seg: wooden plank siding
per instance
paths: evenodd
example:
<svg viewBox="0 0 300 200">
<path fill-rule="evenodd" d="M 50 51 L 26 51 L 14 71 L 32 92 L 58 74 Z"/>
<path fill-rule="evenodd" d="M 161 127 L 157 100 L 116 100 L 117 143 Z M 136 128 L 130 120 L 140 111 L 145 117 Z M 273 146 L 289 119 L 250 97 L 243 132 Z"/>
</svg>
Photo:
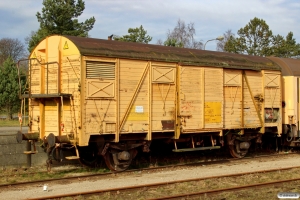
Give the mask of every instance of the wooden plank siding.
<svg viewBox="0 0 300 200">
<path fill-rule="evenodd" d="M 276 66 L 268 62 L 266 58 L 229 54 L 222 52 L 210 52 L 191 49 L 188 54 L 185 49 L 152 46 L 157 52 L 148 53 L 148 48 L 137 48 L 142 44 L 119 43 L 115 41 L 103 41 L 102 46 L 93 45 L 96 40 L 59 36 L 51 36 L 42 41 L 35 49 L 31 55 L 30 79 L 31 94 L 43 96 L 30 101 L 29 116 L 32 121 L 30 128 L 30 132 L 40 132 L 41 138 L 52 133 L 56 136 L 74 133 L 78 145 L 87 146 L 91 135 L 111 135 L 115 142 L 119 142 L 120 136 L 140 133 L 147 140 L 152 140 L 152 134 L 158 137 L 161 132 L 165 136 L 174 134 L 174 138 L 178 139 L 183 134 L 213 132 L 219 132 L 230 129 L 245 129 L 260 128 L 263 133 L 265 127 L 277 127 L 281 134 L 281 71 L 264 70 L 269 69 L 277 70 Z M 97 50 L 106 54 L 96 54 Z M 118 45 L 122 46 L 124 50 L 120 49 Z M 40 63 L 52 63 L 48 65 Z"/>
<path fill-rule="evenodd" d="M 152 107 L 152 130 L 155 131 L 163 131 L 162 122 L 163 120 L 168 121 L 169 119 L 170 123 L 174 124 L 176 115 L 175 114 L 175 110 L 176 88 L 175 84 L 169 83 L 153 83 L 152 86 L 152 103 L 151 101 Z M 174 128 L 172 129 L 168 129 L 170 130 L 174 130 Z"/>
<path fill-rule="evenodd" d="M 29 105 L 32 105 L 29 108 L 29 114 L 28 112 L 29 120 L 31 123 L 29 125 L 29 132 L 37 132 L 38 129 L 39 131 L 40 114 L 39 106 L 39 102 L 34 100 L 35 99 L 29 99 Z"/>
<path fill-rule="evenodd" d="M 58 107 L 56 102 L 54 102 L 51 98 L 50 100 L 46 100 L 44 101 L 45 111 L 45 122 L 46 122 L 44 126 L 45 126 L 45 134 L 47 135 L 51 133 L 56 134 L 54 135 L 59 135 L 58 129 L 60 129 L 59 122 L 59 107 Z"/>
<path fill-rule="evenodd" d="M 120 123 L 122 123 L 120 129 L 120 133 L 141 132 L 143 128 L 145 130 L 149 128 L 143 124 L 148 124 L 149 108 L 148 96 L 149 96 L 148 90 L 149 78 L 149 63 L 145 61 L 132 61 L 128 60 L 120 59 L 119 72 L 119 99 L 120 97 L 119 105 L 119 109 Z M 141 76 L 146 73 L 144 78 Z M 137 88 L 139 84 L 140 84 L 140 88 Z"/>
<path fill-rule="evenodd" d="M 205 68 L 204 71 L 204 93 L 205 91 L 204 100 L 204 120 L 205 124 L 204 128 L 216 128 L 218 129 L 223 128 L 223 69 L 221 68 Z"/>
<path fill-rule="evenodd" d="M 112 134 L 111 130 L 106 130 L 106 123 L 112 123 L 116 124 L 116 102 L 115 100 L 99 99 L 91 99 L 86 101 L 85 108 L 85 112 L 83 125 L 86 127 L 86 134 L 103 134 L 107 133 Z M 112 132 L 115 133 L 116 129 Z"/>
<path fill-rule="evenodd" d="M 180 73 L 180 107 L 180 115 L 182 124 L 182 128 L 185 132 L 189 132 L 209 128 L 218 129 L 223 128 L 223 69 L 218 68 L 204 67 L 200 67 L 182 66 Z"/>
<path fill-rule="evenodd" d="M 179 93 L 180 97 L 179 107 L 180 111 L 179 110 L 182 126 L 183 131 L 196 130 L 202 128 L 203 118 L 204 114 L 203 113 L 203 103 L 202 98 L 203 94 L 202 87 L 203 82 L 202 78 L 203 72 L 203 68 L 199 68 L 187 66 L 181 66 L 180 69 L 180 89 Z"/>
<path fill-rule="evenodd" d="M 240 128 L 242 124 L 241 120 L 242 88 L 242 71 L 240 70 L 236 70 L 224 69 L 224 128 L 227 129 L 235 129 Z"/>
<path fill-rule="evenodd" d="M 162 120 L 175 120 L 175 83 L 174 85 L 175 77 L 172 83 L 168 77 L 169 71 L 176 70 L 172 64 L 171 67 L 157 63 L 152 64 L 147 62 L 124 60 L 120 60 L 120 91 L 119 89 L 120 97 L 120 111 L 119 109 L 120 121 L 125 119 L 124 125 L 121 130 L 122 133 L 141 132 L 149 131 L 149 120 L 151 120 L 151 131 L 163 131 L 162 124 Z M 135 99 L 133 99 L 137 86 L 141 80 L 141 86 L 138 90 Z M 156 76 L 152 74 L 150 76 L 150 71 L 155 71 L 155 70 L 162 74 Z M 147 74 L 142 81 L 142 74 L 146 71 Z M 129 109 L 129 103 L 133 100 L 133 105 Z M 126 111 L 129 111 L 128 116 L 124 119 Z M 152 102 L 149 102 L 149 96 L 151 95 Z M 149 63 L 151 70 L 146 68 Z M 166 78 L 163 74 L 167 73 Z M 151 94 L 148 90 L 152 90 Z"/>
<path fill-rule="evenodd" d="M 38 64 L 36 60 L 34 60 L 33 59 L 32 64 L 29 70 L 30 77 L 29 77 L 31 81 L 30 80 L 31 92 L 33 94 L 40 94 L 41 92 L 41 77 L 40 75 L 42 66 Z"/>
<path fill-rule="evenodd" d="M 150 81 L 152 90 L 151 91 L 151 113 L 150 123 L 152 132 L 175 131 L 176 107 L 176 65 L 171 63 L 161 63 L 157 62 L 157 63 L 153 62 L 151 65 L 150 75 L 152 76 Z"/>
<path fill-rule="evenodd" d="M 66 56 L 62 58 L 61 78 L 61 93 L 71 94 L 75 91 L 78 90 L 79 85 L 80 85 L 81 65 L 80 57 L 77 55 L 69 55 L 71 56 Z"/>
<path fill-rule="evenodd" d="M 280 126 L 281 126 L 280 117 L 277 118 L 270 123 L 270 121 L 265 121 L 266 110 L 275 110 L 276 114 L 281 112 L 281 93 L 280 73 L 269 71 L 253 71 L 247 70 L 243 72 L 240 70 L 236 70 L 224 69 L 224 108 L 225 106 L 224 115 L 225 129 L 230 129 L 253 128 L 272 126 L 277 126 L 280 134 L 281 133 Z M 244 112 L 240 112 L 242 108 Z M 264 132 L 263 128 L 261 132 Z"/>
<path fill-rule="evenodd" d="M 261 116 L 261 106 L 258 101 L 253 102 L 252 98 L 262 95 L 263 91 L 262 90 L 262 76 L 261 72 L 249 71 L 245 71 L 243 80 L 244 92 L 244 98 L 243 96 L 244 102 L 244 127 L 247 128 L 252 128 L 261 127 L 261 122 L 260 124 L 259 116 L 260 114 Z M 259 109 L 259 115 L 258 114 L 257 114 L 255 106 Z M 249 86 L 247 84 L 246 80 L 247 78 Z M 252 92 L 252 97 L 251 95 Z"/>
<path fill-rule="evenodd" d="M 277 126 L 277 127 L 279 134 L 281 134 L 282 126 L 282 115 L 281 117 L 282 109 L 282 95 L 281 93 L 282 89 L 281 76 L 279 72 L 274 71 L 270 71 L 264 70 L 263 73 L 264 98 L 264 113 L 263 117 L 265 122 L 265 126 L 268 127 Z"/>
</svg>

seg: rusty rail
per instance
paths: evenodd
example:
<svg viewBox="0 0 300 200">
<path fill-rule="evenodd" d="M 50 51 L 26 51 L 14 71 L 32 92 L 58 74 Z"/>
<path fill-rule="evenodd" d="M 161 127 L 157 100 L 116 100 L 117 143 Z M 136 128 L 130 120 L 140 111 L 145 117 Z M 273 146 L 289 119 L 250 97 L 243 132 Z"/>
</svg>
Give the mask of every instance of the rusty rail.
<svg viewBox="0 0 300 200">
<path fill-rule="evenodd" d="M 80 192 L 65 194 L 49 196 L 40 197 L 34 198 L 30 198 L 30 200 L 47 199 L 56 199 L 68 197 L 85 196 L 90 196 L 103 193 L 112 192 L 122 192 L 134 190 L 138 190 L 147 188 L 163 186 L 174 184 L 181 183 L 211 179 L 240 176 L 258 173 L 274 172 L 298 168 L 300 168 L 299 166 L 294 167 L 281 168 L 266 170 L 262 170 L 250 172 L 230 174 L 228 175 L 215 176 L 196 178 L 180 180 L 164 182 L 154 183 L 150 184 L 146 184 L 135 186 L 123 187 L 108 189 L 88 191 L 84 192 Z M 291 179 L 261 183 L 246 185 L 236 187 L 224 188 L 220 189 L 203 191 L 199 192 L 182 194 L 177 195 L 154 198 L 151 200 L 158 199 L 176 199 L 182 197 L 186 197 L 197 196 L 205 194 L 209 194 L 218 193 L 225 191 L 231 191 L 250 188 L 255 187 L 260 187 L 269 185 L 287 183 L 285 182 L 299 181 L 300 178 L 294 178 L 296 179 Z"/>
<path fill-rule="evenodd" d="M 199 192 L 182 194 L 170 196 L 161 197 L 157 198 L 152 198 L 147 200 L 155 200 L 172 199 L 176 199 L 186 197 L 198 196 L 205 195 L 210 195 L 219 193 L 224 192 L 228 192 L 236 191 L 244 189 L 249 189 L 254 188 L 267 186 L 281 184 L 290 182 L 299 181 L 300 179 L 300 178 L 297 178 L 293 179 L 288 179 L 284 180 L 267 182 L 263 183 L 252 184 L 234 187 L 224 188 L 212 190 L 208 190 Z"/>
<path fill-rule="evenodd" d="M 136 169 L 127 170 L 122 172 L 113 172 L 99 173 L 84 175 L 60 178 L 47 179 L 43 180 L 21 182 L 17 182 L 5 184 L 0 184 L 0 189 L 4 188 L 29 185 L 46 183 L 51 182 L 63 180 L 75 180 L 79 178 L 88 178 L 107 175 L 116 174 L 123 174 L 141 171 L 152 171 L 170 168 L 189 166 L 205 165 L 222 164 L 228 162 L 228 163 L 237 161 L 237 162 L 250 159 L 264 158 L 276 156 L 285 156 L 294 154 L 298 154 L 296 153 L 290 153 L 288 154 L 280 154 L 264 155 L 252 157 L 245 157 L 240 159 L 234 158 L 218 160 L 210 161 L 185 163 L 181 164 L 174 165 L 167 165 L 155 167 L 142 168 Z M 280 170 L 286 170 L 300 167 L 300 166 L 298 166 L 294 167 L 283 168 Z M 28 173 L 20 174 L 12 174 L 13 176 L 18 175 L 28 175 Z M 6 176 L 0 176 L 0 178 L 3 177 L 8 177 L 8 175 Z M 31 173 L 32 175 L 36 173 Z"/>
</svg>

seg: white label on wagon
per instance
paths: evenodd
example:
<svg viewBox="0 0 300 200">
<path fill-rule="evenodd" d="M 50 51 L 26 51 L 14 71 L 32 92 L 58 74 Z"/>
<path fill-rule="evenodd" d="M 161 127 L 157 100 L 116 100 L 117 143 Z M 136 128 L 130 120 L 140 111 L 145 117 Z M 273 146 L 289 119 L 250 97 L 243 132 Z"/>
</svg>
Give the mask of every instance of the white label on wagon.
<svg viewBox="0 0 300 200">
<path fill-rule="evenodd" d="M 138 113 L 143 113 L 144 111 L 143 110 L 143 106 L 136 106 L 135 108 L 135 112 Z"/>
</svg>

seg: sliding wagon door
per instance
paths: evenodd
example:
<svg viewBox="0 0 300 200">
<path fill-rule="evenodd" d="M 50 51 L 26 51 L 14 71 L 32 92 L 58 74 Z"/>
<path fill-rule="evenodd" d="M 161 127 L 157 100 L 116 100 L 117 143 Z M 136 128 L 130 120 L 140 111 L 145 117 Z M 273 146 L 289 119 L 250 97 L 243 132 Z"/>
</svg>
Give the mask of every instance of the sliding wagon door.
<svg viewBox="0 0 300 200">
<path fill-rule="evenodd" d="M 223 69 L 219 68 L 203 67 L 199 67 L 181 66 L 179 74 L 180 80 L 179 93 L 179 115 L 181 127 L 184 132 L 189 132 L 202 131 L 206 129 L 213 129 L 217 131 L 221 128 L 223 128 L 223 83 Z"/>
</svg>

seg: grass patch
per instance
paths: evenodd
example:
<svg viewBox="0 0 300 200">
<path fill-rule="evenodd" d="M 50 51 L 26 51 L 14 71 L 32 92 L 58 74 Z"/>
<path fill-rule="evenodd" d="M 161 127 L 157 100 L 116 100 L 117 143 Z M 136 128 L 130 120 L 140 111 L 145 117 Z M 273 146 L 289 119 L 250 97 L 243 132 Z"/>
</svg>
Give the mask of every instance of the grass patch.
<svg viewBox="0 0 300 200">
<path fill-rule="evenodd" d="M 94 174 L 101 174 L 109 172 L 109 170 L 105 168 L 100 168 L 94 169 L 82 167 L 75 166 L 69 165 L 71 166 L 65 166 L 59 167 L 57 168 L 53 167 L 51 172 L 46 171 L 46 166 L 39 166 L 27 168 L 18 168 L 10 167 L 6 168 L 4 167 L 0 168 L 0 185 L 3 184 L 7 184 L 19 182 L 25 182 L 39 180 L 46 180 L 48 179 L 59 178 L 77 176 L 83 175 Z M 64 168 L 66 169 L 61 169 Z"/>
<path fill-rule="evenodd" d="M 0 120 L 0 127 L 16 127 L 20 126 L 20 124 L 18 120 Z"/>
</svg>

